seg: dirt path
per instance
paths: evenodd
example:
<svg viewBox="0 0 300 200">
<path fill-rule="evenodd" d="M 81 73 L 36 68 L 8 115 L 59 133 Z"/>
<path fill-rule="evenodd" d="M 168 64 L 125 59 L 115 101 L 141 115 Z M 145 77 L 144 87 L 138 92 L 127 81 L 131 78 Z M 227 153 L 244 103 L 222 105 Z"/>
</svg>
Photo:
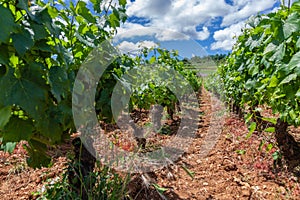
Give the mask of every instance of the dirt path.
<svg viewBox="0 0 300 200">
<path fill-rule="evenodd" d="M 172 200 L 185 199 L 191 200 L 210 199 L 222 199 L 226 200 L 231 199 L 300 199 L 300 189 L 295 177 L 290 174 L 282 172 L 275 175 L 272 171 L 272 158 L 271 154 L 276 149 L 271 149 L 269 153 L 265 153 L 258 150 L 259 144 L 263 136 L 254 135 L 248 140 L 244 139 L 248 132 L 244 122 L 238 118 L 230 114 L 226 114 L 223 119 L 215 116 L 218 109 L 216 100 L 204 89 L 202 96 L 201 103 L 201 112 L 205 112 L 201 118 L 201 122 L 195 139 L 188 152 L 182 157 L 180 161 L 166 169 L 149 175 L 156 184 L 169 190 L 162 195 L 158 195 L 156 191 L 150 188 L 144 187 L 144 191 L 135 197 L 135 199 L 168 199 Z M 180 166 L 185 165 L 194 175 L 194 179 Z M 221 128 L 218 130 L 212 130 L 212 127 Z M 213 148 L 204 148 L 215 144 Z M 206 151 L 211 149 L 207 155 Z M 139 186 L 143 187 L 142 182 Z M 224 120 L 223 122 L 217 120 Z"/>
<path fill-rule="evenodd" d="M 155 200 L 162 199 L 178 200 L 183 199 L 191 200 L 192 199 L 214 199 L 300 199 L 300 192 L 299 181 L 287 171 L 283 170 L 275 172 L 271 155 L 277 148 L 271 148 L 267 153 L 265 144 L 259 152 L 260 141 L 268 137 L 269 142 L 274 139 L 270 136 L 254 134 L 249 140 L 245 139 L 245 135 L 248 133 L 247 128 L 242 120 L 231 114 L 226 114 L 223 118 L 221 107 L 217 104 L 217 100 L 211 97 L 210 93 L 203 90 L 201 98 L 201 106 L 200 110 L 202 114 L 198 131 L 189 150 L 182 156 L 180 160 L 167 168 L 153 173 L 134 176 L 132 182 L 128 185 L 132 199 L 145 200 L 151 199 Z M 25 163 L 26 156 L 23 148 L 17 148 L 11 156 L 0 151 L 0 199 L 6 200 L 15 199 L 34 199 L 34 193 L 42 188 L 44 184 L 52 180 L 62 172 L 65 166 L 66 161 L 65 152 L 68 146 L 58 151 L 57 155 L 54 155 L 54 163 L 52 167 L 35 170 L 28 168 Z M 150 183 L 155 183 L 168 190 L 162 194 L 159 194 Z M 187 170 L 191 173 L 190 175 L 185 171 Z"/>
</svg>

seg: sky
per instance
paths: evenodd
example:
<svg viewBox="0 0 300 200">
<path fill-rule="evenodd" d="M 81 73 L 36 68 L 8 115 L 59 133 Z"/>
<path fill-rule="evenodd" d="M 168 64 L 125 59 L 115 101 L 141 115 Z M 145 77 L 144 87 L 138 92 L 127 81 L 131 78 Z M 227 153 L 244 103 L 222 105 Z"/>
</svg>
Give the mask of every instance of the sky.
<svg viewBox="0 0 300 200">
<path fill-rule="evenodd" d="M 241 35 L 241 30 L 245 25 L 245 21 L 250 17 L 259 13 L 268 13 L 276 10 L 280 5 L 280 0 L 132 0 L 128 1 L 127 10 L 128 20 L 118 29 L 118 33 L 115 38 L 116 42 L 121 51 L 126 52 L 130 51 L 133 52 L 142 47 L 150 47 L 159 45 L 164 48 L 177 48 L 183 57 L 189 57 L 197 55 L 229 53 L 235 41 L 234 36 Z"/>
</svg>

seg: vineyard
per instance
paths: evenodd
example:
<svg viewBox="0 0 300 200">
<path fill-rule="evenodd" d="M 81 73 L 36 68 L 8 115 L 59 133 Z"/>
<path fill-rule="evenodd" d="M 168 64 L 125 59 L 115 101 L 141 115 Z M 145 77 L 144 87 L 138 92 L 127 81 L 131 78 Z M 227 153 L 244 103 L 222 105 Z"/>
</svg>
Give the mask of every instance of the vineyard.
<svg viewBox="0 0 300 200">
<path fill-rule="evenodd" d="M 237 114 L 241 115 L 246 114 L 246 122 L 250 123 L 248 138 L 256 130 L 260 132 L 265 131 L 270 133 L 274 133 L 281 151 L 273 154 L 275 160 L 280 159 L 283 154 L 288 157 L 293 157 L 299 161 L 299 157 L 300 149 L 295 140 L 287 134 L 287 130 L 288 126 L 299 126 L 300 114 L 299 106 L 300 98 L 299 64 L 300 48 L 300 21 L 299 17 L 300 13 L 300 3 L 296 2 L 289 8 L 283 7 L 280 11 L 266 15 L 259 15 L 250 19 L 246 27 L 243 31 L 243 35 L 238 38 L 237 42 L 233 48 L 232 54 L 228 57 L 225 64 L 219 67 L 218 72 L 210 78 L 214 81 L 220 81 L 221 87 L 217 88 L 213 83 L 209 83 L 208 87 L 221 96 L 224 100 Z M 264 116 L 263 112 L 268 109 L 272 111 L 272 116 Z M 292 167 L 298 167 L 300 162 L 296 162 Z"/>
<path fill-rule="evenodd" d="M 89 5 L 84 1 L 54 1 L 0 0 L 0 78 L 0 199 L 178 199 L 298 199 L 300 194 L 300 0 L 288 6 L 281 5 L 278 10 L 267 14 L 258 14 L 249 19 L 228 56 L 222 55 L 181 59 L 178 51 L 159 47 L 141 48 L 136 56 L 120 53 L 111 44 L 118 29 L 127 20 L 126 7 L 128 2 L 124 0 L 113 1 L 91 0 Z M 94 139 L 101 132 L 108 141 Z M 213 58 L 218 63 L 217 69 L 212 65 Z M 123 171 L 117 170 L 122 163 Z M 140 158 L 145 159 L 135 163 Z"/>
</svg>

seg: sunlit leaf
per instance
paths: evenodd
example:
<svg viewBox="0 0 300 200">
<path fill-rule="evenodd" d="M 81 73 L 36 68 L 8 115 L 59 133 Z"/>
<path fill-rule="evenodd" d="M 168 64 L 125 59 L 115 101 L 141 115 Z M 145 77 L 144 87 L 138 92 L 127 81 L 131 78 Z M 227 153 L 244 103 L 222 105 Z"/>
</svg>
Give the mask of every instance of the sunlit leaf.
<svg viewBox="0 0 300 200">
<path fill-rule="evenodd" d="M 167 191 L 169 190 L 166 188 L 164 188 L 160 186 L 157 184 L 154 183 L 152 184 L 157 191 L 161 194 L 162 194 Z"/>
<path fill-rule="evenodd" d="M 279 85 L 280 85 L 284 84 L 289 83 L 294 80 L 296 80 L 297 76 L 297 74 L 291 74 L 289 75 L 281 81 Z"/>
<path fill-rule="evenodd" d="M 249 131 L 247 135 L 246 134 L 246 139 L 249 139 L 252 135 L 254 131 L 255 131 L 257 126 L 256 122 L 252 122 L 248 128 Z"/>
<path fill-rule="evenodd" d="M 274 133 L 275 131 L 275 127 L 269 127 L 264 130 L 265 131 L 270 133 Z"/>
</svg>

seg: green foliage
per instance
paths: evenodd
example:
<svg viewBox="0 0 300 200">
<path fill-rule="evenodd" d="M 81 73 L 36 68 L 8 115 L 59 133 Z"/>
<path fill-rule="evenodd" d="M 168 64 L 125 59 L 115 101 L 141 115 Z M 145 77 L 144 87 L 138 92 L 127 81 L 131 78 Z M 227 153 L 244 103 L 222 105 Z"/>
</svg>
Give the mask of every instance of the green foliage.
<svg viewBox="0 0 300 200">
<path fill-rule="evenodd" d="M 30 5 L 27 0 L 14 0 L 10 1 L 0 0 L 0 7 L 1 16 L 0 23 L 2 29 L 0 33 L 0 135 L 3 149 L 11 149 L 13 143 L 22 140 L 27 140 L 29 145 L 26 147 L 30 156 L 29 163 L 33 167 L 47 166 L 51 160 L 46 154 L 47 146 L 57 144 L 75 130 L 73 122 L 72 110 L 72 88 L 78 69 L 92 49 L 111 36 L 119 25 L 126 20 L 125 10 L 126 2 L 121 1 L 119 6 L 110 5 L 105 10 L 101 10 L 100 6 L 103 2 L 99 0 L 92 1 L 94 10 L 92 13 L 84 1 L 71 1 L 67 4 L 63 0 L 45 2 L 43 1 L 36 1 Z M 108 10 L 113 10 L 112 14 Z"/>
<path fill-rule="evenodd" d="M 156 190 L 159 194 L 163 194 L 165 192 L 169 190 L 166 188 L 164 188 L 155 183 L 152 184 Z"/>
<path fill-rule="evenodd" d="M 257 125 L 256 122 L 252 122 L 249 126 L 249 128 L 248 126 L 249 131 L 246 137 L 246 139 L 249 139 L 252 135 L 256 129 Z"/>
<path fill-rule="evenodd" d="M 12 153 L 16 146 L 16 143 L 14 142 L 8 142 L 4 144 L 2 144 L 2 140 L 4 139 L 0 138 L 0 150 L 7 152 Z"/>
<path fill-rule="evenodd" d="M 212 92 L 214 94 L 218 96 L 221 100 L 225 100 L 224 90 L 224 86 L 223 81 L 219 73 L 220 68 L 217 68 L 218 71 L 209 75 L 209 76 L 205 78 L 204 83 L 204 87 L 208 90 Z"/>
<path fill-rule="evenodd" d="M 89 187 L 85 184 L 88 184 L 88 180 L 93 178 L 97 182 L 90 188 L 93 190 L 88 192 L 88 199 L 111 200 L 122 199 L 125 195 L 126 192 L 125 187 L 127 183 L 128 179 L 122 179 L 118 174 L 114 173 L 107 167 L 102 167 L 100 171 L 93 172 L 87 177 L 81 180 L 86 187 Z M 80 188 L 74 188 L 68 181 L 68 173 L 65 172 L 61 179 L 55 180 L 49 180 L 49 183 L 45 185 L 45 192 L 37 192 L 38 198 L 39 200 L 50 199 L 58 199 L 75 200 L 79 200 L 80 198 L 76 192 L 74 192 Z"/>
<path fill-rule="evenodd" d="M 126 1 L 119 0 L 119 4 L 100 6 L 105 1 L 99 0 L 91 0 L 92 10 L 84 0 L 66 2 L 61 0 L 53 1 L 36 1 L 29 5 L 27 0 L 14 0 L 10 1 L 0 0 L 0 11 L 2 15 L 0 24 L 3 28 L 0 35 L 0 133 L 3 149 L 8 149 L 4 145 L 25 140 L 29 141 L 26 148 L 30 156 L 28 164 L 35 167 L 47 166 L 51 159 L 46 155 L 47 146 L 58 144 L 71 133 L 75 131 L 72 112 L 72 97 L 73 85 L 79 68 L 89 56 L 93 49 L 99 46 L 102 42 L 111 38 L 119 25 L 127 19 L 125 12 Z M 184 68 L 184 63 L 178 59 L 177 53 L 161 49 L 144 49 L 138 57 L 132 58 L 126 55 L 121 56 L 111 63 L 98 82 L 95 101 L 96 112 L 100 120 L 113 121 L 111 106 L 111 96 L 117 81 L 131 69 L 135 70 L 139 73 L 145 73 L 139 70 L 144 65 L 157 65 L 167 75 L 169 69 L 175 70 L 186 79 L 195 91 L 199 90 L 201 83 L 195 72 Z M 130 104 L 139 108 L 148 108 L 153 104 L 160 104 L 166 106 L 170 110 L 174 110 L 178 100 L 173 92 L 165 86 L 173 82 L 170 78 L 166 80 L 162 80 L 160 85 L 150 83 L 142 85 L 139 89 L 134 92 L 130 100 Z M 157 56 L 147 57 L 151 51 L 155 51 Z M 82 93 L 86 88 L 86 84 L 82 83 Z M 128 103 L 122 100 L 123 105 Z"/>
<path fill-rule="evenodd" d="M 225 64 L 219 67 L 218 74 L 224 84 L 224 91 L 227 102 L 233 103 L 242 107 L 247 106 L 254 110 L 259 105 L 266 105 L 272 108 L 274 113 L 279 113 L 281 120 L 287 122 L 291 125 L 300 126 L 300 111 L 299 107 L 300 103 L 299 93 L 300 83 L 300 48 L 299 44 L 300 30 L 300 14 L 299 9 L 300 1 L 295 1 L 290 9 L 283 6 L 276 12 L 265 15 L 258 15 L 250 19 L 243 30 L 243 34 L 237 38 L 237 42 L 233 48 L 232 53 L 226 60 Z"/>
<path fill-rule="evenodd" d="M 178 100 L 173 91 L 176 90 L 180 91 L 179 93 L 184 94 L 185 91 L 181 88 L 174 88 L 174 78 L 172 72 L 175 71 L 183 77 L 187 82 L 182 81 L 179 83 L 183 86 L 188 83 L 196 93 L 200 88 L 202 82 L 195 72 L 189 69 L 186 69 L 183 62 L 179 60 L 178 56 L 176 51 L 169 51 L 165 49 L 155 48 L 151 49 L 143 49 L 139 55 L 135 57 L 131 57 L 127 55 L 123 55 L 112 63 L 103 74 L 99 82 L 96 95 L 96 108 L 99 118 L 108 122 L 112 122 L 113 118 L 111 108 L 111 98 L 117 82 L 121 84 L 124 90 L 125 91 L 119 91 L 122 97 L 127 93 L 131 93 L 129 101 L 131 108 L 148 109 L 155 104 L 159 104 L 166 107 L 170 110 L 174 111 Z M 128 103 L 124 97 L 120 99 L 118 98 L 114 105 L 116 107 L 124 108 Z M 151 72 L 148 67 L 157 69 Z M 153 80 L 154 76 L 156 81 L 150 81 L 146 82 L 146 80 Z M 154 55 L 150 57 L 147 55 L 153 53 Z M 130 81 L 123 77 L 129 77 Z M 166 79 L 155 77 L 167 77 Z M 140 79 L 141 76 L 145 79 Z M 181 77 L 175 77 L 179 79 Z"/>
<path fill-rule="evenodd" d="M 154 104 L 159 104 L 173 110 L 175 109 L 175 105 L 178 101 L 178 100 L 172 89 L 172 85 L 174 86 L 180 78 L 178 76 L 175 78 L 172 70 L 174 70 L 178 73 L 185 79 L 195 92 L 199 91 L 201 84 L 201 80 L 194 71 L 185 68 L 184 62 L 180 61 L 177 56 L 178 56 L 176 51 L 170 51 L 163 49 L 158 48 L 156 49 L 149 49 L 149 52 L 144 52 L 141 56 L 137 58 L 137 65 L 140 66 L 144 65 L 148 65 L 154 68 L 156 67 L 158 71 L 154 71 L 153 74 L 149 73 L 149 77 L 161 77 L 160 79 L 156 78 L 157 83 L 151 82 L 147 84 L 142 84 L 144 80 L 136 81 L 139 83 L 136 85 L 142 85 L 138 91 L 132 96 L 133 104 L 140 108 L 148 108 Z M 154 54 L 150 59 L 146 59 L 150 52 L 153 52 Z M 186 92 L 181 88 L 176 88 L 176 90 L 180 90 L 180 93 L 183 94 Z M 183 80 L 180 83 L 181 86 L 185 86 L 186 84 Z M 140 73 L 148 73 L 142 70 L 136 72 Z M 162 79 L 165 77 L 167 79 Z"/>
</svg>

